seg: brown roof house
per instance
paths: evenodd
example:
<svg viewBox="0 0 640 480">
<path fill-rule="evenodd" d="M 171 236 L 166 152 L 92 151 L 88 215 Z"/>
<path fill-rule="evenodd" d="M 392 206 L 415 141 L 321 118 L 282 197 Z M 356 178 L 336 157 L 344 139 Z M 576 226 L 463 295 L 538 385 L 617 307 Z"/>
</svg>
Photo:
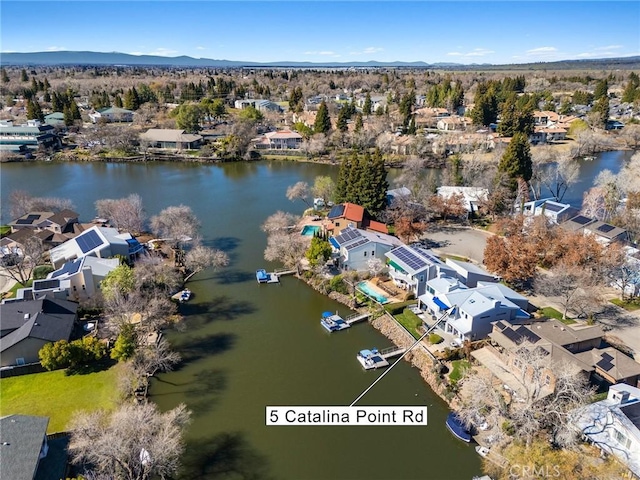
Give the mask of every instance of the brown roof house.
<svg viewBox="0 0 640 480">
<path fill-rule="evenodd" d="M 187 134 L 184 130 L 174 129 L 150 129 L 146 132 L 140 134 L 140 139 L 143 144 L 150 148 L 170 150 L 191 150 L 200 148 L 203 136 L 196 134 Z"/>
<path fill-rule="evenodd" d="M 388 229 L 385 224 L 372 220 L 368 214 L 362 206 L 355 204 L 346 202 L 332 207 L 327 216 L 329 223 L 326 230 L 330 230 L 334 236 L 338 236 L 346 226 L 351 226 L 360 229 L 373 231 L 386 234 L 388 233 Z"/>
</svg>

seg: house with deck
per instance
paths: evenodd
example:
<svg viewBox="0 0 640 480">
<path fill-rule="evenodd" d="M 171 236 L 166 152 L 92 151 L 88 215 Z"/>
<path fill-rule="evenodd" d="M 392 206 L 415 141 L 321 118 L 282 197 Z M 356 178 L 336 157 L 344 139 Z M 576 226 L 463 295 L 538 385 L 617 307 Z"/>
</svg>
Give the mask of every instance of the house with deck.
<svg viewBox="0 0 640 480">
<path fill-rule="evenodd" d="M 299 149 L 304 138 L 297 132 L 289 130 L 280 130 L 278 131 L 264 133 L 266 134 L 253 140 L 255 148 L 260 149 L 273 149 L 277 150 L 290 149 Z"/>
<path fill-rule="evenodd" d="M 203 137 L 197 134 L 191 134 L 187 133 L 183 130 L 177 129 L 150 129 L 146 132 L 140 134 L 140 140 L 143 145 L 152 148 L 167 150 L 191 150 L 200 148 Z"/>
<path fill-rule="evenodd" d="M 50 257 L 54 268 L 59 269 L 68 261 L 88 256 L 94 256 L 100 258 L 108 258 L 116 256 L 121 256 L 131 263 L 135 257 L 144 251 L 144 247 L 133 237 L 128 233 L 120 233 L 117 229 L 108 227 L 102 227 L 96 225 L 83 232 L 79 235 L 56 247 L 50 250 Z"/>
<path fill-rule="evenodd" d="M 348 270 L 365 271 L 369 269 L 369 262 L 373 259 L 377 259 L 384 263 L 386 260 L 385 254 L 394 248 L 403 244 L 397 237 L 377 232 L 364 230 L 349 226 L 342 230 L 339 235 L 330 237 L 329 241 L 334 250 L 334 258 L 337 265 L 341 270 Z"/>
<path fill-rule="evenodd" d="M 455 272 L 448 266 L 437 258 L 433 252 L 423 248 L 406 245 L 402 245 L 386 253 L 387 263 L 389 270 L 389 274 L 395 285 L 414 294 L 416 298 L 425 293 L 426 289 L 426 285 L 428 281 L 437 277 L 441 274 L 455 277 Z"/>
</svg>

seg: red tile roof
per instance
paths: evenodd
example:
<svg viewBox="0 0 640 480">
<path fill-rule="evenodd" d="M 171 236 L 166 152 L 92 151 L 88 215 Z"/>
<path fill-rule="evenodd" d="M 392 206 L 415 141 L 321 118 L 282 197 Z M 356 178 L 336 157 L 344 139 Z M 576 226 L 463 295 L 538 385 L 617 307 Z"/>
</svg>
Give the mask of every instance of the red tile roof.
<svg viewBox="0 0 640 480">
<path fill-rule="evenodd" d="M 356 204 L 346 202 L 344 204 L 345 208 L 343 216 L 346 220 L 354 221 L 358 222 L 362 222 L 364 215 L 364 208 Z"/>
</svg>

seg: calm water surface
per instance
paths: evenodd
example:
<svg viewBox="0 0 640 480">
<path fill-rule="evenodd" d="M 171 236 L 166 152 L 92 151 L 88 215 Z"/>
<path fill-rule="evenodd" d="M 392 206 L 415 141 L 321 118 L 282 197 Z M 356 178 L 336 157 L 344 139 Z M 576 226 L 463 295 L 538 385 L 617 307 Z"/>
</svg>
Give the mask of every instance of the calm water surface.
<svg viewBox="0 0 640 480">
<path fill-rule="evenodd" d="M 168 338 L 185 358 L 181 370 L 160 376 L 152 385 L 152 399 L 165 410 L 185 401 L 193 413 L 193 422 L 188 431 L 182 478 L 189 479 L 469 479 L 479 472 L 479 458 L 472 447 L 455 440 L 443 426 L 448 407 L 427 388 L 416 370 L 404 363 L 398 366 L 364 397 L 360 405 L 428 405 L 429 425 L 425 427 L 265 427 L 266 405 L 349 405 L 381 372 L 363 372 L 354 355 L 363 348 L 390 346 L 389 341 L 366 324 L 329 335 L 319 325 L 320 312 L 328 310 L 349 314 L 346 308 L 322 296 L 290 276 L 279 285 L 258 285 L 253 274 L 257 268 L 273 268 L 262 257 L 266 239 L 259 227 L 266 217 L 278 210 L 299 212 L 305 205 L 286 200 L 286 187 L 299 180 L 311 182 L 316 175 L 335 175 L 336 168 L 323 165 L 265 162 L 221 165 L 133 164 L 2 164 L 1 171 L 3 223 L 7 221 L 6 200 L 11 190 L 19 188 L 36 195 L 72 198 L 82 219 L 93 218 L 96 199 L 122 197 L 134 192 L 140 194 L 150 217 L 169 205 L 189 204 L 201 220 L 204 243 L 225 250 L 231 257 L 231 265 L 219 273 L 203 272 L 188 283 L 195 295 L 190 303 L 181 307 L 187 319 L 186 332 L 168 332 Z M 585 167 L 592 179 L 599 167 L 618 171 L 626 154 L 611 151 Z"/>
</svg>

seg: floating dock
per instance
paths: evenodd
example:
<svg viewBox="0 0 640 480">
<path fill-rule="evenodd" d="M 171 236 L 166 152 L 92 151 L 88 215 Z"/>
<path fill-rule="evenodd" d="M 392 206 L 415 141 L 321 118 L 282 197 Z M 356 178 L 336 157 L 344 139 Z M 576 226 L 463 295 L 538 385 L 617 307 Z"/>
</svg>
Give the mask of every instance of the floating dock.
<svg viewBox="0 0 640 480">
<path fill-rule="evenodd" d="M 403 354 L 407 348 L 391 347 L 390 348 L 384 349 L 380 351 L 376 348 L 361 350 L 357 355 L 357 359 L 366 370 L 387 367 L 389 363 L 388 359 Z"/>
<path fill-rule="evenodd" d="M 351 327 L 355 323 L 368 319 L 372 315 L 369 313 L 360 314 L 358 313 L 354 314 L 344 319 L 336 312 L 334 315 L 332 312 L 323 312 L 320 323 L 327 331 L 332 332 L 343 330 Z"/>
<path fill-rule="evenodd" d="M 267 273 L 265 269 L 260 269 L 256 271 L 256 278 L 258 283 L 278 283 L 280 282 L 279 278 L 279 274 L 275 273 Z"/>
</svg>

